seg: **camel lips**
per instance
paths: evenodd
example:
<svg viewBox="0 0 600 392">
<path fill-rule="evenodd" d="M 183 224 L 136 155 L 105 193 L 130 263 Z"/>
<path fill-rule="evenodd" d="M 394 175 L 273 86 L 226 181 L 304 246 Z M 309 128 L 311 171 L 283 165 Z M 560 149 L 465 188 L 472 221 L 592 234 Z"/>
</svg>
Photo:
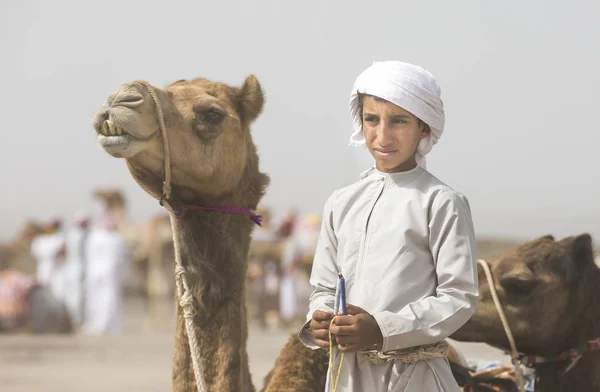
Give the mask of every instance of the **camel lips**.
<svg viewBox="0 0 600 392">
<path fill-rule="evenodd" d="M 121 128 L 109 120 L 105 120 L 101 125 L 99 133 L 105 136 L 120 136 L 126 134 L 125 130 Z"/>
</svg>

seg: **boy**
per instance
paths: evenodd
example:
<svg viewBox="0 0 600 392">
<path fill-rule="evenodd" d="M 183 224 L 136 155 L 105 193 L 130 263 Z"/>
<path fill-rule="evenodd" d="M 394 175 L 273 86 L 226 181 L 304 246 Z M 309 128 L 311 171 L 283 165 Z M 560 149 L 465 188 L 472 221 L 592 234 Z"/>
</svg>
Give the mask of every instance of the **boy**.
<svg viewBox="0 0 600 392">
<path fill-rule="evenodd" d="M 310 299 L 309 320 L 298 336 L 305 345 L 312 348 L 329 348 L 329 333 L 335 336 L 334 362 L 339 365 L 341 352 L 345 355 L 337 391 L 459 391 L 446 358 L 445 339 L 464 324 L 475 311 L 478 295 L 477 267 L 474 260 L 475 238 L 468 200 L 425 170 L 425 156 L 440 137 L 444 127 L 444 113 L 438 85 L 433 75 L 420 67 L 402 62 L 376 62 L 359 76 L 352 91 L 350 105 L 355 131 L 350 140 L 353 145 L 366 145 L 375 160 L 375 167 L 364 173 L 359 181 L 334 192 L 325 203 L 322 227 L 311 276 L 311 283 L 315 289 Z M 348 314 L 335 317 L 332 312 L 338 273 L 342 273 L 346 280 Z M 327 391 L 331 390 L 333 383 L 327 382 Z M 337 374 L 337 365 L 329 374 Z"/>
</svg>

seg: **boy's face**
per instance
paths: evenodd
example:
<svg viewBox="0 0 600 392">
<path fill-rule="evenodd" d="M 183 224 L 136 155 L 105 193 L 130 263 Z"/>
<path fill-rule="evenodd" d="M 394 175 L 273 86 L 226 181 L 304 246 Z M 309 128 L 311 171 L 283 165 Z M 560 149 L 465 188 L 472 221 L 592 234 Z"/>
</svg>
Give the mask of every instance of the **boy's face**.
<svg viewBox="0 0 600 392">
<path fill-rule="evenodd" d="M 365 96 L 363 100 L 362 127 L 367 146 L 376 162 L 376 168 L 383 172 L 397 172 L 409 170 L 416 166 L 416 150 L 420 140 L 428 136 L 430 131 L 428 127 L 412 114 L 400 107 L 387 101 L 369 96 Z"/>
</svg>

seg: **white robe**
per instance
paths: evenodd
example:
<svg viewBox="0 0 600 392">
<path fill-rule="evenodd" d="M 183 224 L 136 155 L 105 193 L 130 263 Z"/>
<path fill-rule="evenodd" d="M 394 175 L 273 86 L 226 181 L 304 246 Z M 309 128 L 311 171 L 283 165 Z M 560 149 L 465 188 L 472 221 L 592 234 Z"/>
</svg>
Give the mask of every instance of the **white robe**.
<svg viewBox="0 0 600 392">
<path fill-rule="evenodd" d="M 82 307 L 83 291 L 84 290 L 83 283 L 85 263 L 85 250 L 84 243 L 87 231 L 76 226 L 67 233 L 67 259 L 64 266 L 65 280 L 65 303 L 70 314 L 72 320 L 75 325 L 81 324 L 83 311 Z"/>
<path fill-rule="evenodd" d="M 86 251 L 85 313 L 82 331 L 87 334 L 99 334 L 116 333 L 122 331 L 122 279 L 126 265 L 126 244 L 120 234 L 100 229 L 93 229 L 87 238 Z"/>
<path fill-rule="evenodd" d="M 327 201 L 324 209 L 323 222 L 311 276 L 311 284 L 315 289 L 311 296 L 307 322 L 298 335 L 307 347 L 317 348 L 308 327 L 313 312 L 317 310 L 332 311 L 338 272 L 342 272 L 346 280 L 347 303 L 361 307 L 374 316 L 383 335 L 382 352 L 433 343 L 443 340 L 463 325 L 475 311 L 478 299 L 478 284 L 475 260 L 475 239 L 469 204 L 466 198 L 443 183 L 420 166 L 407 172 L 386 174 L 373 169 L 365 173 L 360 181 L 334 192 Z M 355 353 L 346 353 L 340 377 L 338 391 L 446 392 L 459 390 L 446 359 L 440 358 L 408 364 L 397 361 L 378 366 L 359 359 Z M 335 361 L 339 364 L 339 352 L 335 350 Z"/>
<path fill-rule="evenodd" d="M 65 244 L 65 237 L 63 232 L 57 232 L 52 234 L 43 234 L 36 237 L 31 244 L 31 253 L 36 258 L 37 264 L 37 270 L 36 277 L 39 283 L 49 288 L 54 296 L 60 301 L 64 302 L 65 279 L 64 272 L 64 262 L 56 256 L 60 250 Z"/>
</svg>

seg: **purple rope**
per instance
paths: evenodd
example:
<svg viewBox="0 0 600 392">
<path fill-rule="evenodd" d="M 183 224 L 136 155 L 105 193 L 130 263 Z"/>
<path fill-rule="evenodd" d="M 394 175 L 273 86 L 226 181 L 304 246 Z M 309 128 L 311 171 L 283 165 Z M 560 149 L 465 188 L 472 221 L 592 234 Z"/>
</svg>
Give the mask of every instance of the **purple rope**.
<svg viewBox="0 0 600 392">
<path fill-rule="evenodd" d="M 214 211 L 218 212 L 227 213 L 238 214 L 248 216 L 253 222 L 259 226 L 262 226 L 262 216 L 257 214 L 251 210 L 246 208 L 234 207 L 206 207 L 190 205 L 183 205 L 180 212 L 176 215 L 179 220 L 183 219 L 187 212 L 200 210 L 207 211 Z"/>
</svg>

